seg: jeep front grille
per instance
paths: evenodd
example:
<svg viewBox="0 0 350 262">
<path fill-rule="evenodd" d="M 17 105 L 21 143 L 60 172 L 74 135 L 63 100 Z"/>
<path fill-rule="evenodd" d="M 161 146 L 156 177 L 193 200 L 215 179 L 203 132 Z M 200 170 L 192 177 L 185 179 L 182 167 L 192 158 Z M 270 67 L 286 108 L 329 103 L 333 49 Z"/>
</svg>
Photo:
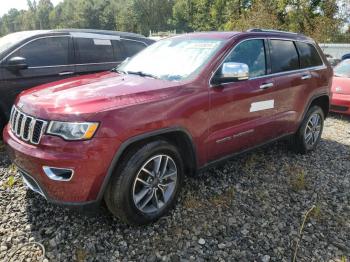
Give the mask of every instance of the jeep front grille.
<svg viewBox="0 0 350 262">
<path fill-rule="evenodd" d="M 35 118 L 24 113 L 20 111 L 14 106 L 13 106 L 10 117 L 10 122 L 11 131 L 18 137 L 25 142 L 29 142 L 33 144 L 39 144 L 42 136 L 45 131 L 47 125 L 47 121 Z"/>
</svg>

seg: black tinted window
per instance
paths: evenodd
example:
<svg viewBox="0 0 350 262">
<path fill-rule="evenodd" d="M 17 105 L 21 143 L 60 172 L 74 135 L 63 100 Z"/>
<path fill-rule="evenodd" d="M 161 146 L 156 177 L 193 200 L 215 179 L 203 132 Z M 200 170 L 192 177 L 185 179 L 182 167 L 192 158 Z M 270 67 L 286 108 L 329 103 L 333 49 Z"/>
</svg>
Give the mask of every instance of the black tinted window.
<svg viewBox="0 0 350 262">
<path fill-rule="evenodd" d="M 264 40 L 249 40 L 237 45 L 231 53 L 225 60 L 225 62 L 230 62 L 243 63 L 248 65 L 249 69 L 249 76 L 254 77 L 261 76 L 266 74 L 266 61 L 264 44 Z"/>
<path fill-rule="evenodd" d="M 133 41 L 127 40 L 123 40 L 123 43 L 126 49 L 127 49 L 128 55 L 130 57 L 134 55 L 142 50 L 146 47 L 144 43 Z"/>
<path fill-rule="evenodd" d="M 29 43 L 21 48 L 14 54 L 10 57 L 19 56 L 24 57 L 29 67 L 51 66 L 58 65 L 64 65 L 68 64 L 69 54 L 69 37 L 50 37 L 46 38 L 39 39 Z"/>
<path fill-rule="evenodd" d="M 103 39 L 78 38 L 76 39 L 79 61 L 79 63 L 85 64 L 86 63 L 94 63 L 113 62 L 118 60 L 114 57 L 114 56 L 112 44 L 111 40 Z"/>
<path fill-rule="evenodd" d="M 297 51 L 293 42 L 292 41 L 276 40 L 271 40 L 271 58 L 272 72 L 275 73 L 299 69 L 299 60 Z"/>
<path fill-rule="evenodd" d="M 323 63 L 316 49 L 312 44 L 300 42 L 296 42 L 296 44 L 298 48 L 300 56 L 300 63 L 302 68 L 317 66 L 319 66 L 323 64 Z"/>
</svg>

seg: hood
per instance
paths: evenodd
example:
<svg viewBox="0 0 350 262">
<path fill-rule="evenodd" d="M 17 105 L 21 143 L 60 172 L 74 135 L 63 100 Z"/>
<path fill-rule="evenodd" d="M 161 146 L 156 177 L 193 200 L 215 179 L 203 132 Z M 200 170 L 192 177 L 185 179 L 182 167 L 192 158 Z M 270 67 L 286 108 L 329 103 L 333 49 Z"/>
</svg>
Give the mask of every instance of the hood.
<svg viewBox="0 0 350 262">
<path fill-rule="evenodd" d="M 178 85 L 180 83 L 137 76 L 138 75 L 123 75 L 112 72 L 105 72 L 103 73 L 94 74 L 71 78 L 47 84 L 33 88 L 22 93 L 17 100 L 17 106 L 22 110 L 28 114 L 46 119 L 52 119 L 55 115 L 56 117 L 71 115 L 82 118 L 87 115 L 93 114 L 113 108 L 117 108 L 162 99 L 168 96 L 176 89 L 170 88 Z"/>
<path fill-rule="evenodd" d="M 341 77 L 335 76 L 333 77 L 332 88 L 332 93 L 337 94 L 345 94 L 350 95 L 350 78 L 348 77 Z"/>
</svg>

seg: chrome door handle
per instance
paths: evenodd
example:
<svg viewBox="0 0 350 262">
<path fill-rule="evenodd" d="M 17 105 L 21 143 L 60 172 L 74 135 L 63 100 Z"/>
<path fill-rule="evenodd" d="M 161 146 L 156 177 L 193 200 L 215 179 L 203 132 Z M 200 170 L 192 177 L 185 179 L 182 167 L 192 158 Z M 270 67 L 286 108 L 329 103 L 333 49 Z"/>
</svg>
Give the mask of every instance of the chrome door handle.
<svg viewBox="0 0 350 262">
<path fill-rule="evenodd" d="M 274 86 L 274 84 L 272 83 L 265 83 L 261 85 L 260 84 L 260 89 L 266 89 Z"/>
<path fill-rule="evenodd" d="M 71 71 L 67 72 L 63 72 L 59 73 L 59 77 L 60 76 L 73 75 L 75 73 L 73 72 L 69 72 Z"/>
<path fill-rule="evenodd" d="M 304 75 L 300 78 L 303 80 L 311 79 L 312 78 L 311 74 L 306 74 L 308 75 Z"/>
</svg>

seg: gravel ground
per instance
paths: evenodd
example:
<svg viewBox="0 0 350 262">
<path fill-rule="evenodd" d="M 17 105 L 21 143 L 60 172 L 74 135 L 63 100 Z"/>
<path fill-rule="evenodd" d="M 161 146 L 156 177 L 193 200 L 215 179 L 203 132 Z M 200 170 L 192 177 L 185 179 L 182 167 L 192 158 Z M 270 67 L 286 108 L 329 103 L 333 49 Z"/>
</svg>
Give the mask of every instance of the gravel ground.
<svg viewBox="0 0 350 262">
<path fill-rule="evenodd" d="M 301 226 L 306 212 L 311 209 L 304 224 L 297 254 L 297 261 L 347 261 L 350 257 L 350 118 L 342 118 L 334 115 L 327 119 L 322 141 L 316 151 L 308 155 L 296 155 L 288 149 L 287 143 L 282 141 L 246 154 L 193 178 L 187 178 L 178 204 L 175 210 L 155 224 L 144 227 L 130 227 L 113 218 L 103 206 L 96 215 L 83 214 L 46 203 L 41 196 L 26 190 L 3 149 L 0 145 L 0 261 L 7 260 L 12 256 L 12 261 L 36 261 L 42 254 L 40 247 L 33 242 L 39 242 L 46 248 L 45 261 L 207 261 L 292 261 Z M 15 253 L 16 249 L 27 243 L 33 243 Z"/>
</svg>

